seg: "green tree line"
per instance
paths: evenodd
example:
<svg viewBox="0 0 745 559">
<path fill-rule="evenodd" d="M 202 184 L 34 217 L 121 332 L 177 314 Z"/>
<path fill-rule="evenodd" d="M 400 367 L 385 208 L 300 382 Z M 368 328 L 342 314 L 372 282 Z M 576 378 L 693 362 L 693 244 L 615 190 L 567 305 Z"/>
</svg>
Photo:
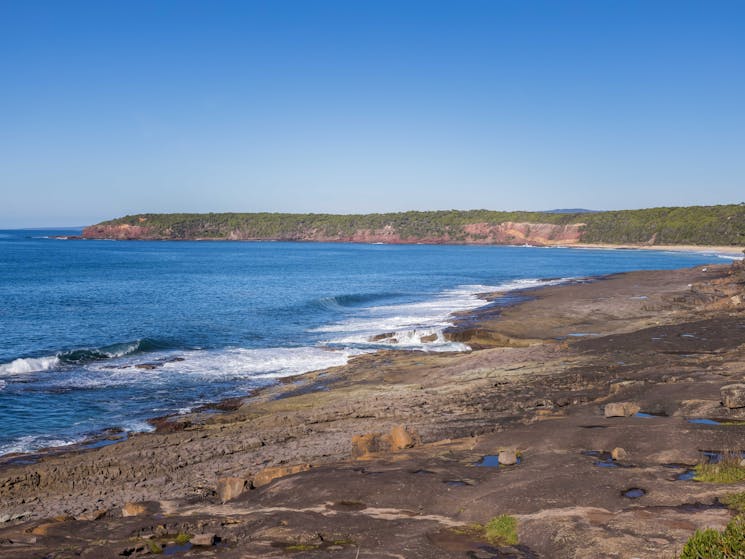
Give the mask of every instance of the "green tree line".
<svg viewBox="0 0 745 559">
<path fill-rule="evenodd" d="M 313 233 L 343 239 L 360 230 L 380 230 L 389 225 L 402 239 L 433 239 L 446 237 L 454 241 L 466 239 L 465 225 L 477 223 L 496 225 L 506 222 L 540 223 L 561 225 L 583 224 L 581 242 L 618 244 L 631 243 L 721 245 L 745 245 L 745 204 L 712 206 L 672 207 L 586 213 L 510 212 L 483 210 L 418 211 L 353 215 L 264 213 L 187 213 L 131 215 L 97 224 L 103 226 L 130 225 L 147 227 L 150 237 L 169 239 L 220 239 L 229 238 L 290 240 L 303 238 Z"/>
</svg>

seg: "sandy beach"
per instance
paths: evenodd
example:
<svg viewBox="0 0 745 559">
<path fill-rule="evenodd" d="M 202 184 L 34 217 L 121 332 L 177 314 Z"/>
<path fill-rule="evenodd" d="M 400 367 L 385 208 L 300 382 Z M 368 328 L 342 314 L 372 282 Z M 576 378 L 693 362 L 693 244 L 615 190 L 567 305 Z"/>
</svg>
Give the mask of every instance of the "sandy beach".
<svg viewBox="0 0 745 559">
<path fill-rule="evenodd" d="M 745 449 L 745 407 L 723 405 L 723 386 L 745 382 L 745 325 L 741 263 L 663 272 L 634 272 L 523 292 L 524 301 L 507 307 L 494 305 L 463 314 L 448 335 L 475 348 L 465 355 L 387 351 L 355 357 L 348 365 L 289 378 L 242 399 L 157 421 L 158 431 L 99 448 L 5 459 L 0 467 L 0 557 L 136 557 L 164 552 L 184 557 L 366 557 L 673 558 L 698 527 L 723 528 L 734 514 L 718 500 L 743 486 L 692 481 L 690 471 L 710 454 Z M 496 543 L 479 528 L 503 513 L 516 521 L 518 541 Z"/>
</svg>

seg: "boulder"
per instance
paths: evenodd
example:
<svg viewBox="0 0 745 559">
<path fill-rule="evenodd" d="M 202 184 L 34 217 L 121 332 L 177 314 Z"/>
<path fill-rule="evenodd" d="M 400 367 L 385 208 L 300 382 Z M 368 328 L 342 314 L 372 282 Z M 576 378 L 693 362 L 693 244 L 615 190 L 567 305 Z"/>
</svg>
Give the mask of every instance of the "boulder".
<svg viewBox="0 0 745 559">
<path fill-rule="evenodd" d="M 356 435 L 352 437 L 352 450 L 351 454 L 353 459 L 363 459 L 373 453 L 380 452 L 386 449 L 384 444 L 383 435 L 379 433 L 368 433 L 366 434 Z"/>
<path fill-rule="evenodd" d="M 631 402 L 619 402 L 615 403 L 610 403 L 605 405 L 604 410 L 604 414 L 606 418 L 632 416 L 641 410 L 640 406 Z"/>
<path fill-rule="evenodd" d="M 352 457 L 355 459 L 364 459 L 375 453 L 401 450 L 415 446 L 418 441 L 418 436 L 415 431 L 410 430 L 401 424 L 393 427 L 388 434 L 378 433 L 370 433 L 352 436 Z"/>
<path fill-rule="evenodd" d="M 518 460 L 517 451 L 515 448 L 507 448 L 499 451 L 498 456 L 498 461 L 500 465 L 516 465 Z"/>
<path fill-rule="evenodd" d="M 131 517 L 144 515 L 148 513 L 148 507 L 144 503 L 140 503 L 128 502 L 122 508 L 121 512 L 123 517 Z"/>
<path fill-rule="evenodd" d="M 236 498 L 243 494 L 248 488 L 248 480 L 236 477 L 224 477 L 218 479 L 216 491 L 219 498 L 223 503 Z"/>
<path fill-rule="evenodd" d="M 724 406 L 730 409 L 742 408 L 745 407 L 745 384 L 741 383 L 723 386 L 720 390 L 721 399 Z"/>
<path fill-rule="evenodd" d="M 414 438 L 416 434 L 407 430 L 405 426 L 401 425 L 397 425 L 392 428 L 390 432 L 390 442 L 391 450 L 399 450 L 413 447 L 416 443 Z"/>
<path fill-rule="evenodd" d="M 299 465 L 280 466 L 264 468 L 255 475 L 252 481 L 254 487 L 258 488 L 269 483 L 275 479 L 309 470 L 312 467 L 308 464 L 297 464 Z"/>
<path fill-rule="evenodd" d="M 622 460 L 627 458 L 628 454 L 625 449 L 624 449 L 620 447 L 615 447 L 611 452 L 611 456 L 614 461 Z"/>
<path fill-rule="evenodd" d="M 193 546 L 207 546 L 205 547 L 213 546 L 216 542 L 216 535 L 213 533 L 205 533 L 203 534 L 197 534 L 191 537 L 189 541 Z"/>
</svg>

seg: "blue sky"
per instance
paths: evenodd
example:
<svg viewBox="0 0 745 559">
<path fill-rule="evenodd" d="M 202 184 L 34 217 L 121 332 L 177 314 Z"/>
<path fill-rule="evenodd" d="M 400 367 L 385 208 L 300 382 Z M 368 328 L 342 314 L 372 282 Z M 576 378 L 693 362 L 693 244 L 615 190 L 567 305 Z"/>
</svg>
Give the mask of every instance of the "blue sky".
<svg viewBox="0 0 745 559">
<path fill-rule="evenodd" d="M 745 1 L 678 1 L 384 0 L 159 1 L 155 0 L 66 1 L 0 0 L 0 227 L 86 224 L 128 213 L 186 211 L 372 212 L 417 209 L 545 209 L 564 207 L 612 209 L 745 202 Z"/>
</svg>

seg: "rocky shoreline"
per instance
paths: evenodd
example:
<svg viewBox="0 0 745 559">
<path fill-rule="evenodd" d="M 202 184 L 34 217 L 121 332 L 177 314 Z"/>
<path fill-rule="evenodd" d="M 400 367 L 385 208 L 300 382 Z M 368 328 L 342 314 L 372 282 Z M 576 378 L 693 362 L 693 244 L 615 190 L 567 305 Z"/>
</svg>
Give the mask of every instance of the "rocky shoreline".
<svg viewBox="0 0 745 559">
<path fill-rule="evenodd" d="M 697 463 L 745 449 L 745 407 L 735 386 L 745 382 L 745 292 L 742 263 L 685 270 L 620 274 L 585 283 L 541 288 L 513 307 L 492 306 L 463 317 L 449 335 L 476 348 L 469 354 L 426 354 L 389 351 L 357 357 L 345 366 L 306 374 L 261 390 L 246 399 L 190 414 L 160 419 L 156 433 L 135 435 L 114 445 L 42 456 L 34 463 L 5 463 L 0 469 L 0 557 L 135 557 L 161 553 L 190 557 L 406 557 L 674 558 L 697 528 L 723 528 L 734 514 L 718 500 L 744 486 L 694 481 L 688 474 Z M 515 539 L 494 539 L 484 527 L 503 514 L 515 522 Z"/>
</svg>

